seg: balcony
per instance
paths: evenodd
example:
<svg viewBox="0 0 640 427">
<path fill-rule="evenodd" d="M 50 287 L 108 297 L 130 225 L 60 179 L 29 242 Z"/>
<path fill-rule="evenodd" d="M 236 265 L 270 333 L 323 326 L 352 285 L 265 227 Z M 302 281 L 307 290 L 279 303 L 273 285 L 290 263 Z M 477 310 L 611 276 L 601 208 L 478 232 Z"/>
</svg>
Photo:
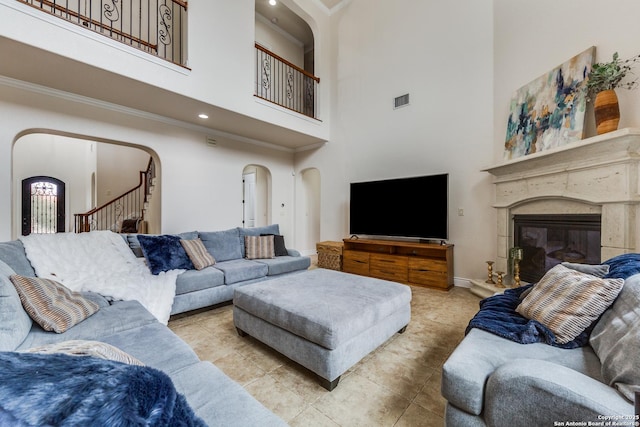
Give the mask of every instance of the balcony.
<svg viewBox="0 0 640 427">
<path fill-rule="evenodd" d="M 304 115 L 316 119 L 318 86 L 321 79 L 275 54 L 256 43 L 255 47 L 256 53 L 256 81 L 255 96 Z"/>
<path fill-rule="evenodd" d="M 186 39 L 187 1 L 178 0 L 16 0 L 70 22 L 83 26 L 88 29 L 176 64 L 186 66 L 186 47 L 183 43 Z"/>
</svg>

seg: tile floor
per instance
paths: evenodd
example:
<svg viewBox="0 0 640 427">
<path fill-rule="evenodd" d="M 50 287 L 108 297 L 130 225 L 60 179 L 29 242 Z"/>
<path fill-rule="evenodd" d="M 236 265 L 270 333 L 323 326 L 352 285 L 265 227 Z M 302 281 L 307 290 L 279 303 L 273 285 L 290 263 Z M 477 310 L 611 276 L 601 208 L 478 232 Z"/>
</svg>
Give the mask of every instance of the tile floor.
<svg viewBox="0 0 640 427">
<path fill-rule="evenodd" d="M 412 318 L 405 333 L 395 335 L 343 375 L 337 388 L 330 392 L 319 386 L 315 375 L 250 337 L 240 338 L 233 327 L 232 306 L 228 305 L 169 321 L 169 327 L 192 347 L 201 359 L 211 361 L 267 407 L 292 426 L 369 426 L 442 426 L 445 402 L 440 393 L 441 365 L 463 337 L 465 326 L 478 309 L 479 298 L 464 288 L 454 288 L 449 292 L 413 287 Z"/>
</svg>

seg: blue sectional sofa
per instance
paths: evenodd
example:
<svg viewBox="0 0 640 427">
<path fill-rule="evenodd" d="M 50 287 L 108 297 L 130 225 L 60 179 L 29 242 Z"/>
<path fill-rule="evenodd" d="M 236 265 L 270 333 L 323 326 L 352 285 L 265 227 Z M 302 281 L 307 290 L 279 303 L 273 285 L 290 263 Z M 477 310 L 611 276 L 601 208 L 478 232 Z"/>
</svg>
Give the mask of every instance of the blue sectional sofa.
<svg viewBox="0 0 640 427">
<path fill-rule="evenodd" d="M 177 314 L 233 300 L 234 290 L 241 286 L 275 277 L 306 270 L 310 265 L 310 258 L 300 254 L 297 250 L 287 248 L 288 255 L 267 259 L 259 259 L 251 260 L 245 259 L 244 236 L 279 235 L 279 224 L 274 224 L 269 226 L 250 228 L 236 228 L 220 231 L 211 231 L 207 232 L 195 231 L 182 233 L 178 235 L 186 239 L 200 238 L 207 249 L 213 256 L 216 261 L 215 265 L 199 270 L 188 270 L 178 276 L 176 283 L 176 294 L 171 314 Z M 124 235 L 135 255 L 142 258 L 143 254 L 136 234 Z"/>
<path fill-rule="evenodd" d="M 144 367 L 133 367 L 129 369 L 154 369 L 169 377 L 172 389 L 185 397 L 188 405 L 199 419 L 208 425 L 259 426 L 283 426 L 287 424 L 263 406 L 241 387 L 211 363 L 199 359 L 193 350 L 166 326 L 160 323 L 138 301 L 110 301 L 100 294 L 85 292 L 82 296 L 98 305 L 98 311 L 62 333 L 46 331 L 27 314 L 9 277 L 14 274 L 33 278 L 35 274 L 20 240 L 0 243 L 0 376 L 4 377 L 0 385 L 0 423 L 18 423 L 16 416 L 24 415 L 32 421 L 37 419 L 31 408 L 34 403 L 32 389 L 41 397 L 46 384 L 34 384 L 36 380 L 32 374 L 19 381 L 21 391 L 28 390 L 31 397 L 21 399 L 19 391 L 6 379 L 15 377 L 17 362 L 23 364 L 28 357 L 51 357 L 46 371 L 60 361 L 61 357 L 73 358 L 78 356 L 59 355 L 31 355 L 25 352 L 30 349 L 64 343 L 72 346 L 79 342 L 98 342 L 112 346 L 142 363 Z M 199 271 L 187 270 L 179 276 L 176 285 L 177 290 L 172 313 L 180 313 L 231 300 L 236 287 L 307 269 L 310 263 L 310 259 L 291 249 L 286 256 L 260 260 L 244 260 L 244 234 L 279 234 L 278 225 L 249 229 L 234 229 L 216 232 L 191 232 L 188 236 L 198 236 L 217 260 L 215 265 Z M 87 393 L 73 393 L 60 384 L 55 398 L 67 394 L 84 404 L 105 391 L 92 389 L 116 380 L 108 374 L 115 371 L 106 371 L 110 381 L 87 381 L 79 386 Z M 56 416 L 59 421 L 82 412 L 77 410 L 68 414 L 60 413 L 61 405 L 53 405 L 49 408 L 38 408 L 43 417 Z M 124 235 L 130 247 L 138 256 L 142 256 L 136 235 Z M 182 420 L 180 425 L 202 425 Z M 133 405 L 138 403 L 136 398 L 126 400 Z M 111 359 L 100 363 L 115 363 Z"/>
<path fill-rule="evenodd" d="M 558 426 L 637 425 L 638 419 L 637 405 L 640 398 L 640 296 L 640 254 L 625 254 L 605 262 L 611 269 L 605 277 L 625 279 L 623 288 L 611 306 L 592 325 L 591 333 L 584 332 L 584 345 L 563 348 L 547 344 L 543 339 L 556 339 L 543 330 L 542 325 L 524 321 L 519 325 L 526 325 L 525 334 L 532 339 L 542 338 L 537 342 L 523 344 L 475 327 L 471 329 L 442 366 L 442 395 L 447 400 L 445 425 L 455 427 Z M 484 301 L 492 301 L 494 309 L 508 306 L 508 298 L 498 294 Z M 497 323 L 508 318 L 506 312 L 495 310 L 493 318 Z M 595 293 L 584 292 L 574 307 L 580 305 Z M 524 330 L 513 325 L 513 335 Z M 567 282 L 565 288 L 576 287 L 575 283 Z M 525 293 L 511 293 L 518 299 Z M 520 287 L 505 292 L 520 292 Z"/>
</svg>

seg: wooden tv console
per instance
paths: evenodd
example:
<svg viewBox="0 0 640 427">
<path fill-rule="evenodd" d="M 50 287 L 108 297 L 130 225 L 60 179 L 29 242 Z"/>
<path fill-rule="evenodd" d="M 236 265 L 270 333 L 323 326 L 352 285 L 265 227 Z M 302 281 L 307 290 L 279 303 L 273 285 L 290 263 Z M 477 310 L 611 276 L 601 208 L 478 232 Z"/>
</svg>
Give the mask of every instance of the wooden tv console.
<svg viewBox="0 0 640 427">
<path fill-rule="evenodd" d="M 411 285 L 448 290 L 453 286 L 453 244 L 437 244 L 370 239 L 343 239 L 344 244 L 343 255 L 343 271 L 350 273 L 393 281 Z"/>
</svg>

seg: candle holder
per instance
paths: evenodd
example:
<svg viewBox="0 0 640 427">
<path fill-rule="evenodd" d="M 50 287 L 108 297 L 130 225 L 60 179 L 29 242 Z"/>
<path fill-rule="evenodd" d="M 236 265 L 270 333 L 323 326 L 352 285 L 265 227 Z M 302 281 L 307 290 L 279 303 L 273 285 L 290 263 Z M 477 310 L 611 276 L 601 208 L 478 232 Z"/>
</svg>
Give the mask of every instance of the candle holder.
<svg viewBox="0 0 640 427">
<path fill-rule="evenodd" d="M 519 263 L 520 261 L 516 259 L 515 261 L 514 259 L 514 281 L 515 287 L 519 287 L 521 286 L 520 277 L 520 270 Z"/>
<path fill-rule="evenodd" d="M 520 268 L 519 264 L 523 258 L 523 249 L 519 247 L 512 247 L 509 251 L 509 256 L 508 273 L 512 280 L 512 287 L 518 287 L 521 285 L 520 280 Z"/>
<path fill-rule="evenodd" d="M 497 280 L 496 287 L 500 288 L 504 288 L 506 287 L 503 282 L 503 277 L 505 273 L 505 272 L 500 271 L 496 273 L 497 275 Z"/>
<path fill-rule="evenodd" d="M 488 273 L 488 277 L 485 283 L 491 284 L 495 284 L 495 283 L 493 279 L 493 267 L 494 261 L 486 261 L 487 265 Z"/>
</svg>

